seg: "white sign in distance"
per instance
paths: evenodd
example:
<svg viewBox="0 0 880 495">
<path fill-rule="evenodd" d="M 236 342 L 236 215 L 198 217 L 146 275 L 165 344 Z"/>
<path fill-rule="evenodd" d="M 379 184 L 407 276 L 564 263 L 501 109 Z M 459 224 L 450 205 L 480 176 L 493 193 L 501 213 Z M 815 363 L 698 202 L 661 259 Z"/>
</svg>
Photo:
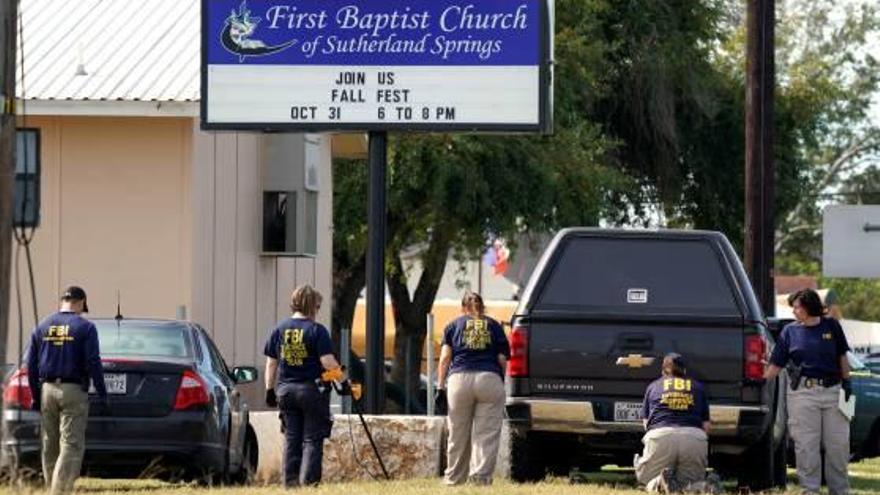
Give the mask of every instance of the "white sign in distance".
<svg viewBox="0 0 880 495">
<path fill-rule="evenodd" d="M 823 275 L 829 277 L 880 278 L 880 205 L 836 205 L 826 207 L 823 213 Z"/>
</svg>

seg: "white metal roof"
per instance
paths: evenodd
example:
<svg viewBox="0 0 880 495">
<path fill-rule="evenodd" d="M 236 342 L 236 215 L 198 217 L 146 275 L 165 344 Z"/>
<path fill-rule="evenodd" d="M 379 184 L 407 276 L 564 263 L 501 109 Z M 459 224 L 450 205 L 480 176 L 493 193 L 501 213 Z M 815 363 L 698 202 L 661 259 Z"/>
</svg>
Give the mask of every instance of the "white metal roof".
<svg viewBox="0 0 880 495">
<path fill-rule="evenodd" d="M 17 74 L 17 96 L 26 100 L 116 101 L 133 102 L 190 102 L 199 100 L 200 52 L 200 0 L 21 0 L 20 9 L 23 23 Z"/>
</svg>

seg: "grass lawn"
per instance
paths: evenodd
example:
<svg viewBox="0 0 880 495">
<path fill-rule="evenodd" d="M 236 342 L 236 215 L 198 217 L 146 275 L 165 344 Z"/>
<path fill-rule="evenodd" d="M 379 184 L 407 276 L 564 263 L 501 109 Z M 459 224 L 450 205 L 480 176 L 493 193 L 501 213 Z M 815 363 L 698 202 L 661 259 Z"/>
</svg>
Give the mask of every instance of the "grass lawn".
<svg viewBox="0 0 880 495">
<path fill-rule="evenodd" d="M 370 495 L 400 495 L 404 494 L 423 495 L 511 494 L 534 495 L 581 495 L 585 493 L 600 495 L 621 495 L 643 493 L 636 488 L 632 469 L 607 468 L 599 473 L 575 474 L 572 479 L 564 478 L 551 478 L 541 484 L 527 485 L 512 484 L 504 480 L 499 480 L 491 487 L 468 486 L 449 488 L 442 486 L 438 479 L 423 479 L 383 482 L 369 482 L 336 484 L 328 483 L 316 488 L 296 490 L 296 493 L 311 495 L 343 495 L 347 494 Z M 171 484 L 150 480 L 119 480 L 79 479 L 75 491 L 92 495 L 111 494 L 138 495 L 156 495 L 169 493 L 174 495 L 200 494 L 209 491 L 213 494 L 224 495 L 264 495 L 288 493 L 279 486 L 263 486 L 207 488 L 191 484 Z M 873 459 L 850 465 L 850 477 L 854 495 L 880 494 L 880 459 Z M 0 494 L 36 495 L 44 492 L 32 487 L 2 486 Z M 800 493 L 791 469 L 789 489 L 784 493 L 794 495 Z M 727 484 L 728 493 L 735 493 L 735 486 Z"/>
</svg>

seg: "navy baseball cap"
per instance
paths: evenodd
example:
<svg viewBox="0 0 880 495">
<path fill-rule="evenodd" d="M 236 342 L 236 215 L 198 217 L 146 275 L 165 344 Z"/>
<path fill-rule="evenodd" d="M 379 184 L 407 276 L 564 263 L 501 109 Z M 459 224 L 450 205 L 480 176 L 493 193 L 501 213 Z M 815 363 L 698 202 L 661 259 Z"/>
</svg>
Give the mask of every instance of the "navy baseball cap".
<svg viewBox="0 0 880 495">
<path fill-rule="evenodd" d="M 71 286 L 66 289 L 61 298 L 62 300 L 67 301 L 83 301 L 83 312 L 88 313 L 87 296 L 85 290 L 78 286 Z"/>
</svg>

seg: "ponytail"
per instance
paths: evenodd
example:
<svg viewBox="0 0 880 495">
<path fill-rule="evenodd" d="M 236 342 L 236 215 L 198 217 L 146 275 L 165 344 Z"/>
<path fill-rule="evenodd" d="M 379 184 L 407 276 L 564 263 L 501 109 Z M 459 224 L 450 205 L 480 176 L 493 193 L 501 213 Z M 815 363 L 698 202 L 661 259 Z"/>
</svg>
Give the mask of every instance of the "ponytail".
<svg viewBox="0 0 880 495">
<path fill-rule="evenodd" d="M 309 285 L 304 285 L 295 289 L 291 296 L 291 307 L 292 311 L 301 313 L 310 318 L 314 318 L 320 308 L 322 301 L 322 297 L 319 292 Z"/>
</svg>

